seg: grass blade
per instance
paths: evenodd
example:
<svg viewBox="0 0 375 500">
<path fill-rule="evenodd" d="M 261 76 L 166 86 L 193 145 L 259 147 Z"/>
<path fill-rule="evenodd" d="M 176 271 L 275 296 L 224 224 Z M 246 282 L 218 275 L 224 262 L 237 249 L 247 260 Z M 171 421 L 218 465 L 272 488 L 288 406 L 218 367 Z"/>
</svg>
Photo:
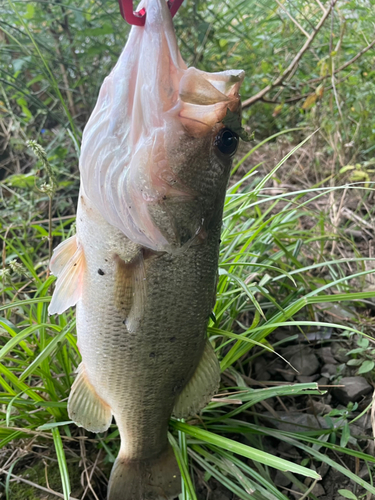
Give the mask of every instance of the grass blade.
<svg viewBox="0 0 375 500">
<path fill-rule="evenodd" d="M 230 439 L 182 422 L 172 421 L 171 423 L 173 427 L 186 433 L 193 437 L 240 455 L 252 460 L 283 471 L 288 471 L 315 479 L 320 479 L 320 475 L 314 471 L 264 452 L 237 442 Z"/>
<path fill-rule="evenodd" d="M 66 336 L 75 326 L 76 320 L 74 319 L 49 343 L 37 357 L 24 371 L 21 375 L 19 379 L 21 381 L 25 380 L 45 359 L 47 359 L 60 342 L 62 342 Z"/>
<path fill-rule="evenodd" d="M 60 473 L 63 488 L 64 500 L 69 500 L 71 491 L 70 484 L 68 469 L 64 450 L 59 429 L 60 428 L 56 427 L 52 429 L 52 434 L 54 442 Z"/>
</svg>

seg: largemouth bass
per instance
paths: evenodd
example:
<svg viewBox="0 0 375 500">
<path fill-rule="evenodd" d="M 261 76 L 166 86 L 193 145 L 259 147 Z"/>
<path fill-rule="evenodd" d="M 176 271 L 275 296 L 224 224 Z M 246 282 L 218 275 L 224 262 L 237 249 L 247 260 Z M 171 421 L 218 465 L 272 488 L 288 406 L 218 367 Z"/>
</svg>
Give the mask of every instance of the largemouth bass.
<svg viewBox="0 0 375 500">
<path fill-rule="evenodd" d="M 108 500 L 170 500 L 180 493 L 180 476 L 176 460 L 167 439 L 168 421 L 172 413 L 179 418 L 200 412 L 218 389 L 220 377 L 219 363 L 206 336 L 207 325 L 215 300 L 222 212 L 232 158 L 238 143 L 236 128 L 240 128 L 240 106 L 239 89 L 244 76 L 242 71 L 227 71 L 209 74 L 194 68 L 187 68 L 180 55 L 170 13 L 165 0 L 146 0 L 140 5 L 146 9 L 145 27 L 132 27 L 127 44 L 116 65 L 102 85 L 96 106 L 84 130 L 80 162 L 81 183 L 77 216 L 77 234 L 56 247 L 50 267 L 58 278 L 48 313 L 59 313 L 76 304 L 78 344 L 82 359 L 68 402 L 68 415 L 79 426 L 93 432 L 103 432 L 109 427 L 114 415 L 121 438 L 121 447 L 110 477 Z M 224 124 L 230 115 L 230 128 Z"/>
</svg>

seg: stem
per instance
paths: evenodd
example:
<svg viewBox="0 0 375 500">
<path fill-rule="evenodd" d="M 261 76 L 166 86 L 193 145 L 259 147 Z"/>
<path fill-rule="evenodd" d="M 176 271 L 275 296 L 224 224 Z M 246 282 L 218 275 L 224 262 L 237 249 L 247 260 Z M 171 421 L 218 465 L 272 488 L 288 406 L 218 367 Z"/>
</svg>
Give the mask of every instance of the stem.
<svg viewBox="0 0 375 500">
<path fill-rule="evenodd" d="M 291 74 L 294 69 L 296 65 L 298 65 L 302 57 L 309 48 L 329 15 L 337 0 L 331 0 L 331 5 L 324 13 L 320 20 L 313 31 L 300 50 L 295 56 L 292 61 L 283 73 L 272 83 L 268 85 L 260 91 L 255 95 L 243 101 L 242 106 L 243 109 L 248 107 L 259 101 L 271 90 L 276 87 L 280 86 L 285 79 Z"/>
<path fill-rule="evenodd" d="M 52 255 L 53 240 L 52 231 L 52 196 L 49 196 L 48 220 L 48 230 L 49 256 L 49 263 L 50 263 Z M 47 272 L 47 278 L 49 277 L 50 269 L 48 265 Z"/>
</svg>

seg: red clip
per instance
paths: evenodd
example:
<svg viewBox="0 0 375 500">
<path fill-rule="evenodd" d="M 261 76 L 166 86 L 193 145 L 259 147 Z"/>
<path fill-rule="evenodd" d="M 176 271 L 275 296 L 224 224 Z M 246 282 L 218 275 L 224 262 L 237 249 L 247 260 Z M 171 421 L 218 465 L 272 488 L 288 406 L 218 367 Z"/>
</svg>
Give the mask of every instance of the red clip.
<svg viewBox="0 0 375 500">
<path fill-rule="evenodd" d="M 174 17 L 180 7 L 183 2 L 183 0 L 168 0 L 168 4 L 171 14 L 172 18 Z"/>
<path fill-rule="evenodd" d="M 119 0 L 120 11 L 123 18 L 131 25 L 144 26 L 146 17 L 146 11 L 144 7 L 138 12 L 133 11 L 133 0 Z M 172 18 L 174 17 L 184 0 L 168 0 L 168 6 L 170 10 Z"/>
</svg>

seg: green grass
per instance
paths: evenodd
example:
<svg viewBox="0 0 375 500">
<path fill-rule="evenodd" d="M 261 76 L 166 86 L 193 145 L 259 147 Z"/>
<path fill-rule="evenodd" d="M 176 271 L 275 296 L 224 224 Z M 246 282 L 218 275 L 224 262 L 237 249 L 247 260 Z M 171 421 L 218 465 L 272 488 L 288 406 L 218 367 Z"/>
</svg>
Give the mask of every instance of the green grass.
<svg viewBox="0 0 375 500">
<path fill-rule="evenodd" d="M 123 44 L 127 27 L 118 16 L 117 6 L 86 0 L 76 7 L 71 1 L 49 5 L 9 0 L 3 5 L 0 26 L 8 41 L 0 46 L 4 63 L 0 65 L 0 111 L 14 122 L 11 150 L 24 166 L 31 163 L 35 166 L 6 177 L 0 184 L 4 192 L 0 225 L 2 245 L 0 344 L 0 454 L 34 442 L 54 447 L 60 478 L 50 483 L 67 499 L 79 479 L 70 473 L 77 468 L 78 428 L 67 419 L 66 402 L 79 360 L 74 329 L 74 310 L 57 317 L 48 317 L 47 310 L 55 278 L 48 276 L 49 239 L 55 246 L 74 232 L 74 202 L 77 196 L 79 141 L 80 131 L 95 100 L 98 88 Z M 316 384 L 298 384 L 254 389 L 246 376 L 247 367 L 266 350 L 277 356 L 280 343 L 271 344 L 268 336 L 281 327 L 290 329 L 292 339 L 312 329 L 331 328 L 346 335 L 367 334 L 366 321 L 344 325 L 316 318 L 317 305 L 339 302 L 363 305 L 375 292 L 361 291 L 367 274 L 373 273 L 352 240 L 329 222 L 329 203 L 319 213 L 313 203 L 342 193 L 344 189 L 363 194 L 360 203 L 366 203 L 373 188 L 363 184 L 325 187 L 323 183 L 293 192 L 272 195 L 267 187 L 273 179 L 278 181 L 278 170 L 287 168 L 294 149 L 264 177 L 254 167 L 228 189 L 224 215 L 217 300 L 207 333 L 218 355 L 223 373 L 222 397 L 210 403 L 200 417 L 186 422 L 171 420 L 169 436 L 184 478 L 181 500 L 196 500 L 194 469 L 202 471 L 205 482 L 213 477 L 241 499 L 286 500 L 287 496 L 272 483 L 270 468 L 279 469 L 310 498 L 315 499 L 302 477 L 318 478 L 314 468 L 324 462 L 371 494 L 375 494 L 372 478 L 368 483 L 343 466 L 335 453 L 355 458 L 373 468 L 374 458 L 361 450 L 361 443 L 350 436 L 350 420 L 343 417 L 335 429 L 316 429 L 291 433 L 272 429 L 264 423 L 259 405 L 276 396 L 287 403 L 292 398 L 320 397 Z M 243 64 L 248 73 L 243 90 L 244 98 L 264 87 L 289 61 L 298 39 L 302 45 L 303 36 L 287 18 L 279 22 L 275 2 L 256 3 L 242 0 L 216 11 L 202 2 L 188 2 L 175 19 L 184 57 L 201 69 L 215 71 Z M 373 104 L 372 61 L 368 52 L 369 59 L 361 59 L 345 73 L 349 78 L 338 87 L 343 103 L 344 121 L 339 121 L 337 110 L 328 104 L 330 93 L 326 91 L 318 120 L 317 105 L 302 115 L 299 104 L 283 107 L 281 114 L 272 117 L 276 106 L 267 104 L 245 112 L 269 138 L 249 150 L 233 168 L 234 175 L 267 141 L 302 130 L 288 129 L 289 124 L 316 124 L 329 145 L 326 155 L 337 154 L 343 166 L 353 158 L 366 159 L 373 149 L 373 118 L 369 112 Z M 291 85 L 284 88 L 287 97 L 294 97 L 294 88 L 307 88 L 306 92 L 314 92 L 314 87 L 305 82 L 321 73 L 322 64 L 342 64 L 364 47 L 363 40 L 373 37 L 372 8 L 351 3 L 338 7 L 333 26 L 337 35 L 348 22 L 342 48 L 327 59 L 331 25 L 324 26 L 314 52 L 308 52 Z M 91 453 L 101 450 L 106 462 L 113 462 L 119 447 L 118 431 L 114 425 L 107 434 L 90 439 Z M 265 438 L 294 445 L 303 455 L 301 463 L 281 460 L 265 451 Z M 308 31 L 320 12 L 318 6 L 312 6 L 305 17 L 299 0 L 291 8 L 294 16 Z M 46 149 L 50 170 L 39 160 L 37 164 L 26 146 L 27 140 L 40 137 Z M 7 498 L 26 495 L 21 485 L 11 482 L 8 474 L 3 481 Z M 349 257 L 331 253 L 332 243 L 345 241 Z M 333 140 L 338 131 L 355 145 L 345 150 Z M 50 182 L 52 171 L 58 187 L 52 198 L 42 185 Z M 15 460 L 7 472 L 22 475 L 21 462 Z M 66 71 L 70 89 L 60 86 L 62 68 Z M 78 117 L 72 115 L 68 92 L 72 93 Z M 43 484 L 39 469 L 34 481 Z M 64 33 L 57 42 L 53 32 Z M 49 222 L 48 207 L 55 217 Z M 49 119 L 46 135 L 40 136 Z M 321 168 L 317 157 L 313 166 Z M 346 16 L 353 10 L 359 15 Z"/>
<path fill-rule="evenodd" d="M 375 488 L 333 459 L 327 451 L 334 450 L 372 465 L 375 460 L 351 442 L 341 446 L 328 440 L 333 430 L 323 429 L 305 433 L 276 431 L 259 423 L 262 419 L 256 405 L 272 397 L 285 398 L 321 395 L 315 383 L 286 385 L 256 389 L 249 386 L 244 375 L 245 366 L 265 350 L 277 353 L 277 347 L 270 344 L 266 338 L 279 327 L 289 327 L 292 332 L 305 332 L 311 328 L 330 327 L 352 334 L 362 332 L 363 328 L 314 320 L 314 305 L 342 301 L 358 302 L 375 296 L 375 292 L 362 292 L 352 287 L 368 274 L 363 257 L 335 259 L 321 248 L 321 242 L 334 241 L 340 237 L 337 232 L 322 232 L 321 215 L 310 208 L 311 200 L 325 196 L 335 188 L 320 188 L 275 195 L 267 194 L 266 183 L 284 163 L 285 159 L 265 178 L 260 178 L 255 168 L 229 188 L 225 207 L 221 249 L 217 302 L 207 331 L 220 360 L 222 369 L 233 381 L 232 387 L 222 387 L 227 396 L 210 403 L 199 418 L 186 422 L 171 420 L 170 440 L 175 450 L 184 482 L 181 500 L 196 500 L 192 467 L 203 469 L 205 479 L 213 477 L 242 499 L 287 499 L 272 483 L 269 468 L 279 469 L 306 491 L 298 477 L 320 478 L 310 464 L 325 462 L 369 492 L 375 495 Z M 69 469 L 69 439 L 77 436 L 77 427 L 67 419 L 66 401 L 79 359 L 74 332 L 74 310 L 57 317 L 48 317 L 47 310 L 54 277 L 47 277 L 46 268 L 48 261 L 48 222 L 20 225 L 14 228 L 3 218 L 4 263 L 2 292 L 4 299 L 0 324 L 0 409 L 0 447 L 17 446 L 18 440 L 49 440 L 55 447 L 61 478 L 60 490 L 67 500 L 70 494 Z M 278 458 L 262 449 L 265 436 L 289 443 L 302 451 L 305 458 L 301 464 Z M 110 462 L 116 454 L 118 447 L 118 434 L 114 425 L 110 432 L 96 439 L 96 448 L 105 450 Z M 72 219 L 54 221 L 52 234 L 56 243 L 69 235 Z M 300 221 L 307 216 L 315 224 L 306 231 Z M 335 431 L 338 436 L 346 429 L 344 419 Z M 346 266 L 349 260 L 355 271 L 349 274 Z M 327 271 L 332 277 L 327 281 Z"/>
</svg>

